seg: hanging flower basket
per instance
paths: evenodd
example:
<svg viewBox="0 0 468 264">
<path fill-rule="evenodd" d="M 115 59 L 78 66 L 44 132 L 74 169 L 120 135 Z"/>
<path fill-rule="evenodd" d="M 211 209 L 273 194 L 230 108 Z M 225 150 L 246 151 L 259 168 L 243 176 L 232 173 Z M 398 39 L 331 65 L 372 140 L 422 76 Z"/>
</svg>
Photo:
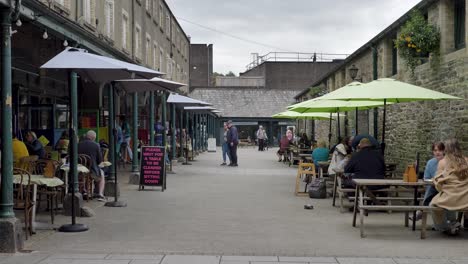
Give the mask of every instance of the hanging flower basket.
<svg viewBox="0 0 468 264">
<path fill-rule="evenodd" d="M 427 58 L 430 53 L 431 57 L 431 62 L 438 62 L 440 53 L 440 34 L 438 28 L 428 23 L 421 14 L 419 11 L 413 11 L 410 18 L 401 29 L 399 36 L 394 41 L 395 46 L 399 51 L 400 55 L 405 61 L 407 66 L 414 75 L 414 69 L 421 63 L 421 59 Z"/>
</svg>

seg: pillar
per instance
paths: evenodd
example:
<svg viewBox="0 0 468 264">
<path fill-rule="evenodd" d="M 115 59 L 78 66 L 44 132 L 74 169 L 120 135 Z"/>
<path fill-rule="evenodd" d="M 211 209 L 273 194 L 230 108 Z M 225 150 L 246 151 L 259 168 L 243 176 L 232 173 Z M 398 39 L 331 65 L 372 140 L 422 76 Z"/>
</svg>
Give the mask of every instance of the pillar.
<svg viewBox="0 0 468 264">
<path fill-rule="evenodd" d="M 132 172 L 138 172 L 138 143 L 138 93 L 136 92 L 134 93 L 133 94 L 133 105 L 132 103 L 133 112 L 132 110 L 133 116 L 133 126 L 132 143 L 133 151 L 132 149 L 133 154 L 132 165 Z"/>
<path fill-rule="evenodd" d="M 166 148 L 167 137 L 166 132 L 167 127 L 166 126 L 167 115 L 166 106 L 167 106 L 166 99 L 166 93 L 162 93 L 161 98 L 161 103 L 162 107 L 161 114 L 161 119 L 162 125 L 164 128 L 163 132 L 162 130 L 163 136 L 162 145 Z"/>
<path fill-rule="evenodd" d="M 155 92 L 151 91 L 149 101 L 150 99 L 150 106 L 149 125 L 150 127 L 149 132 L 150 136 L 150 140 L 149 142 L 150 146 L 154 146 L 155 144 L 155 110 L 154 93 Z"/>
<path fill-rule="evenodd" d="M 2 161 L 1 176 L 2 182 L 0 192 L 0 253 L 15 253 L 23 247 L 22 232 L 22 225 L 15 215 L 13 209 L 13 165 L 12 142 L 12 105 L 11 62 L 11 30 L 10 11 L 4 8 L 1 12 L 2 42 L 1 47 L 1 61 L 3 66 L 1 70 L 2 80 L 1 109 L 2 119 L 1 133 L 2 137 Z"/>
<path fill-rule="evenodd" d="M 118 195 L 119 192 L 115 192 L 115 187 L 116 165 L 117 167 L 116 158 L 116 134 L 117 132 L 115 128 L 115 105 L 113 83 L 110 83 L 108 87 L 108 105 L 109 117 L 108 128 L 109 148 L 108 159 L 111 164 L 109 173 L 109 177 L 106 181 L 105 190 L 105 196 L 111 196 Z"/>
<path fill-rule="evenodd" d="M 171 159 L 175 159 L 176 157 L 176 113 L 175 104 L 171 104 L 170 107 L 170 112 L 171 118 L 170 122 L 171 128 L 171 150 Z"/>
</svg>

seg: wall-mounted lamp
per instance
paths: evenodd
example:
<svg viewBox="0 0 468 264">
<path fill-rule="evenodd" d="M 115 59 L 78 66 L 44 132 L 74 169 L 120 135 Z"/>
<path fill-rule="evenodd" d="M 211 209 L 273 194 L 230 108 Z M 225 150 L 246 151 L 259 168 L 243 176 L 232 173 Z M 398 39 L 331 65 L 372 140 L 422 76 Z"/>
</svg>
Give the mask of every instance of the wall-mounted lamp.
<svg viewBox="0 0 468 264">
<path fill-rule="evenodd" d="M 66 47 L 68 46 L 68 41 L 65 39 L 63 43 L 63 46 Z"/>
<path fill-rule="evenodd" d="M 48 35 L 47 30 L 44 30 L 44 32 L 42 36 L 43 39 L 48 39 Z"/>
<path fill-rule="evenodd" d="M 353 81 L 357 81 L 362 82 L 362 78 L 356 78 L 357 76 L 357 74 L 359 70 L 354 64 L 349 68 L 349 73 L 351 78 Z"/>
</svg>

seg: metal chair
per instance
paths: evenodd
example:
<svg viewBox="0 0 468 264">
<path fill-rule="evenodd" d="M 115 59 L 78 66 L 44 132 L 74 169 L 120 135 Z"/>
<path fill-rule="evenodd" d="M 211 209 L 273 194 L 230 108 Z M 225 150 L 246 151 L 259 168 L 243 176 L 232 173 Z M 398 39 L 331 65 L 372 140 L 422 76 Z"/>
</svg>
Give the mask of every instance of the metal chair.
<svg viewBox="0 0 468 264">
<path fill-rule="evenodd" d="M 18 168 L 13 168 L 13 175 L 20 175 L 20 181 L 14 184 L 13 185 L 13 193 L 14 197 L 13 202 L 13 210 L 22 210 L 24 214 L 25 228 L 25 238 L 28 239 L 28 234 L 31 235 L 33 234 L 32 229 L 32 210 L 34 205 L 31 199 L 32 194 L 31 177 L 30 173 L 28 171 Z"/>
<path fill-rule="evenodd" d="M 47 205 L 47 209 L 49 209 L 51 218 L 51 223 L 54 224 L 54 210 L 58 209 L 58 200 L 59 194 L 64 194 L 65 186 L 57 187 L 38 186 L 37 197 L 38 197 L 37 201 L 37 205 L 40 205 L 42 195 L 46 196 Z M 55 160 L 47 159 L 40 159 L 35 163 L 35 167 L 34 174 L 39 175 L 43 175 L 46 177 L 59 177 L 59 170 L 61 163 Z M 55 200 L 55 206 L 53 205 Z M 63 195 L 60 196 L 63 198 Z"/>
</svg>

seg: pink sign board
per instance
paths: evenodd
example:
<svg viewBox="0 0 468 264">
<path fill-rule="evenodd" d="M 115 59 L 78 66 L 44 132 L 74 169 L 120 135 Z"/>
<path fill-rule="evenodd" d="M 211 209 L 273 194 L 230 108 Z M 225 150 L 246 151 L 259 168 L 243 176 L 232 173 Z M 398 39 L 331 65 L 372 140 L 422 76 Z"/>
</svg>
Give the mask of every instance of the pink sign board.
<svg viewBox="0 0 468 264">
<path fill-rule="evenodd" d="M 145 146 L 141 148 L 140 186 L 158 186 L 165 187 L 164 180 L 165 182 L 165 157 L 165 151 L 164 147 L 152 146 Z"/>
</svg>

